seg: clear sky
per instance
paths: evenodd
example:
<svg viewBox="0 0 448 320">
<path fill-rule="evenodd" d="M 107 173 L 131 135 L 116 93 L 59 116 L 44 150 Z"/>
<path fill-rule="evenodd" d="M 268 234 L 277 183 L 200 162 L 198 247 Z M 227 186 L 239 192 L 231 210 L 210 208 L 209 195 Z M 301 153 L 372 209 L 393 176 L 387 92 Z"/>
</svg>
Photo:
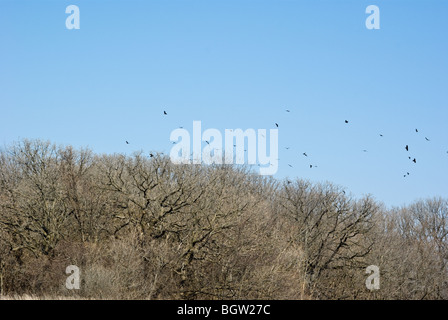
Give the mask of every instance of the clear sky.
<svg viewBox="0 0 448 320">
<path fill-rule="evenodd" d="M 203 129 L 270 129 L 279 124 L 279 168 L 275 178 L 298 177 L 317 182 L 328 181 L 347 188 L 356 198 L 368 193 L 389 206 L 406 204 L 418 199 L 435 196 L 448 197 L 448 1 L 432 0 L 407 1 L 403 0 L 338 1 L 308 0 L 174 0 L 126 1 L 74 0 L 68 1 L 0 0 L 0 145 L 7 145 L 22 138 L 39 138 L 57 143 L 89 147 L 97 153 L 131 153 L 136 150 L 170 152 L 170 133 L 180 125 L 190 131 L 194 120 L 201 120 Z M 65 8 L 72 3 L 80 8 L 80 30 L 67 30 Z M 380 12 L 380 30 L 368 30 L 365 25 L 367 5 L 378 5 Z M 408 157 L 416 158 L 417 164 L 410 161 Z"/>
</svg>

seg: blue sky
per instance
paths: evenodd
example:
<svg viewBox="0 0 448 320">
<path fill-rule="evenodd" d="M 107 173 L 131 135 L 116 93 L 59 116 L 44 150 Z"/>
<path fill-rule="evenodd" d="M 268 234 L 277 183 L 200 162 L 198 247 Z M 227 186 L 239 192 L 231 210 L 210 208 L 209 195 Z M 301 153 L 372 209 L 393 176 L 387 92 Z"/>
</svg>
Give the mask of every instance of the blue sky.
<svg viewBox="0 0 448 320">
<path fill-rule="evenodd" d="M 201 120 L 203 129 L 270 129 L 279 123 L 279 169 L 275 177 L 298 177 L 317 182 L 329 181 L 347 188 L 356 198 L 368 193 L 389 206 L 402 205 L 421 198 L 436 196 L 448 197 L 448 106 L 447 102 L 448 46 L 448 1 L 385 1 L 211 0 L 104 1 L 96 0 L 48 1 L 0 0 L 0 105 L 1 111 L 0 144 L 7 145 L 22 138 L 38 138 L 78 147 L 86 146 L 100 153 L 131 153 L 137 150 L 170 152 L 170 132 L 180 126 L 190 130 L 194 120 Z M 79 6 L 81 27 L 78 31 L 65 29 L 66 7 L 72 4 Z M 372 3 L 380 8 L 381 30 L 367 30 L 365 8 Z M 408 156 L 418 159 L 415 165 Z"/>
</svg>

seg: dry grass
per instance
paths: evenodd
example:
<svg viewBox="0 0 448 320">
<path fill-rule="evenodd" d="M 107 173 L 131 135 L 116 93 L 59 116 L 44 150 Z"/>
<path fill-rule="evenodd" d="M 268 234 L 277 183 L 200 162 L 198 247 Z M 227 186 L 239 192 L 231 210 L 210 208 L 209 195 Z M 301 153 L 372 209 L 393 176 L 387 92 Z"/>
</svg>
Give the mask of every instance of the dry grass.
<svg viewBox="0 0 448 320">
<path fill-rule="evenodd" d="M 10 300 L 8 301 L 15 300 L 93 300 L 79 297 L 57 296 L 48 296 L 44 295 L 42 296 L 23 294 L 25 295 L 0 296 L 0 300 Z"/>
</svg>

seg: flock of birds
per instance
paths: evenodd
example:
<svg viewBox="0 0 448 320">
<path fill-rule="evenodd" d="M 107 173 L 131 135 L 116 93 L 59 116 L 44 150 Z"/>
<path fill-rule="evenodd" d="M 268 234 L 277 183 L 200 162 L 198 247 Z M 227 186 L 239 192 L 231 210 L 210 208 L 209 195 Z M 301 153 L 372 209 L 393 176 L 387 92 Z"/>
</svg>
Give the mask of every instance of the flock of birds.
<svg viewBox="0 0 448 320">
<path fill-rule="evenodd" d="M 417 159 L 414 157 L 408 156 L 408 159 L 415 164 L 417 163 Z M 317 168 L 317 165 L 310 164 L 309 167 L 310 168 Z M 409 152 L 409 145 L 405 145 L 405 147 L 404 147 L 407 152 Z M 406 177 L 410 175 L 410 174 L 411 173 L 407 172 L 402 176 L 405 177 Z M 305 151 L 301 154 L 306 157 L 308 157 L 308 155 Z M 348 120 L 344 120 L 345 125 L 346 124 L 350 124 Z M 425 140 L 429 142 L 430 141 L 432 141 L 427 137 L 425 137 Z M 274 123 L 277 128 L 279 127 L 278 123 Z M 416 127 L 415 131 L 417 134 L 419 132 L 417 128 Z M 365 149 L 361 150 L 364 152 L 368 152 L 369 151 Z M 380 137 L 384 137 L 384 135 L 383 134 L 379 134 Z M 285 147 L 285 149 L 289 150 L 291 148 L 289 147 Z M 288 109 L 285 111 L 289 113 L 291 111 Z M 290 164 L 288 164 L 289 167 L 294 167 Z M 445 152 L 448 154 L 448 151 Z"/>
<path fill-rule="evenodd" d="M 408 156 L 408 160 L 410 160 L 415 164 L 417 163 L 417 159 L 414 157 Z M 309 164 L 309 168 L 317 168 L 318 166 L 314 164 Z M 404 147 L 407 152 L 409 152 L 409 145 L 407 145 Z M 302 154 L 304 157 L 308 157 L 308 156 L 307 152 L 303 152 Z M 406 177 L 410 175 L 410 174 L 411 173 L 407 172 L 402 176 Z M 163 110 L 163 115 L 166 116 L 168 115 L 167 111 Z M 278 123 L 274 123 L 276 128 L 278 129 L 279 125 Z M 154 155 L 153 153 L 148 154 L 151 158 L 155 156 Z M 425 137 L 425 140 L 429 142 L 430 141 L 432 141 L 427 137 Z M 349 122 L 348 120 L 344 120 L 345 124 L 348 124 Z M 292 112 L 288 109 L 284 110 L 289 113 Z M 419 132 L 417 128 L 416 127 L 415 131 L 417 134 Z M 125 140 L 126 144 L 130 144 L 129 141 Z M 289 150 L 291 148 L 289 147 L 285 147 L 285 149 Z M 364 149 L 363 152 L 368 152 L 368 150 Z M 290 164 L 287 165 L 292 168 L 293 166 Z M 383 134 L 379 134 L 380 137 L 383 137 Z M 204 141 L 208 144 L 209 144 L 209 141 Z M 181 125 L 179 128 L 183 128 Z M 171 142 L 174 144 L 177 142 Z M 448 151 L 445 152 L 448 154 Z M 233 146 L 236 147 L 236 145 Z M 248 150 L 243 150 L 246 151 Z"/>
</svg>

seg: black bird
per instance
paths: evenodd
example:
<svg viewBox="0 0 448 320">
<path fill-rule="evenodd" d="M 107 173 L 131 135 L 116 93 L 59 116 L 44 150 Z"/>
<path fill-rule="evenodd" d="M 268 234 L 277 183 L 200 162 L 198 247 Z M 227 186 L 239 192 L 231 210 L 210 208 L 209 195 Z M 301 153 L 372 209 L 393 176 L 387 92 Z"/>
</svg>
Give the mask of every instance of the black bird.
<svg viewBox="0 0 448 320">
<path fill-rule="evenodd" d="M 412 160 L 415 164 L 416 163 L 416 159 L 415 158 Z"/>
<path fill-rule="evenodd" d="M 126 140 L 126 144 L 129 144 L 128 140 L 127 142 Z"/>
<path fill-rule="evenodd" d="M 310 165 L 310 168 L 314 167 L 312 166 L 314 165 Z"/>
<path fill-rule="evenodd" d="M 345 123 L 348 123 L 348 120 L 345 120 Z"/>
<path fill-rule="evenodd" d="M 204 141 L 208 144 L 209 144 L 209 141 Z"/>
<path fill-rule="evenodd" d="M 418 129 L 415 129 L 416 132 L 418 132 Z"/>
<path fill-rule="evenodd" d="M 286 112 L 290 112 L 291 111 L 287 109 Z"/>
<path fill-rule="evenodd" d="M 275 123 L 276 127 L 280 126 L 278 124 L 278 123 Z"/>
<path fill-rule="evenodd" d="M 149 154 L 151 158 L 155 156 L 151 153 Z"/>
<path fill-rule="evenodd" d="M 303 155 L 307 157 L 306 151 L 305 153 L 304 151 Z"/>
<path fill-rule="evenodd" d="M 292 165 L 288 164 L 289 167 L 294 167 Z"/>
<path fill-rule="evenodd" d="M 167 115 L 167 113 L 168 112 L 164 111 L 164 115 Z"/>
<path fill-rule="evenodd" d="M 289 147 L 285 147 L 285 149 L 289 150 L 291 148 Z"/>
<path fill-rule="evenodd" d="M 408 175 L 410 175 L 408 171 L 407 174 Z"/>
<path fill-rule="evenodd" d="M 407 144 L 405 148 L 407 152 L 408 151 L 409 151 L 408 145 Z"/>
<path fill-rule="evenodd" d="M 430 139 L 429 139 L 426 137 L 425 136 L 426 141 L 430 141 Z"/>
<path fill-rule="evenodd" d="M 380 134 L 381 137 L 383 137 L 383 134 Z"/>
<path fill-rule="evenodd" d="M 363 152 L 368 152 L 368 151 L 364 149 Z"/>
</svg>

